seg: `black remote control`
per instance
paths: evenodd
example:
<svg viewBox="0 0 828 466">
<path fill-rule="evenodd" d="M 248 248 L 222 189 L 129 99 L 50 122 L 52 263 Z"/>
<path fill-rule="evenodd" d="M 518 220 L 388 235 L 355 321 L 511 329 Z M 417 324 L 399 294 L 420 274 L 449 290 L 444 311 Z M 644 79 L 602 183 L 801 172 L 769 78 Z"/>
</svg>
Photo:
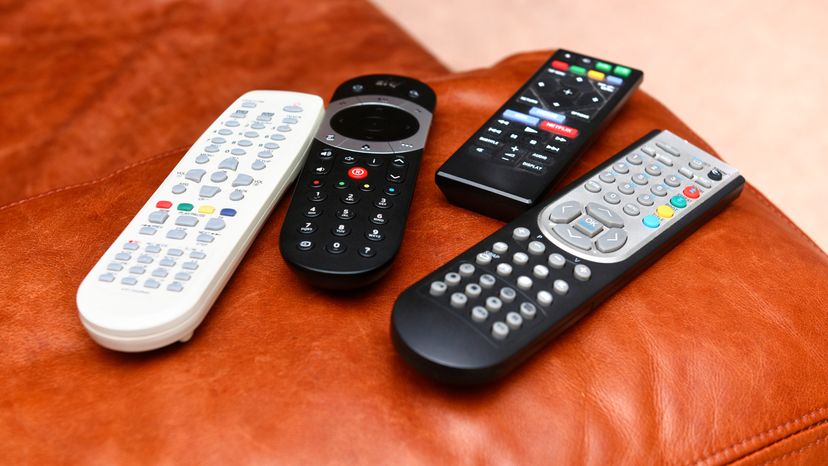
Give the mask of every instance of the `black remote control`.
<svg viewBox="0 0 828 466">
<path fill-rule="evenodd" d="M 426 84 L 411 78 L 389 75 L 368 75 L 345 81 L 335 91 L 298 180 L 290 206 L 280 234 L 280 250 L 287 263 L 311 284 L 328 289 L 352 289 L 373 283 L 387 271 L 400 247 L 422 155 L 436 103 L 436 95 Z"/>
<path fill-rule="evenodd" d="M 513 219 L 537 203 L 542 197 L 565 173 L 577 156 L 585 151 L 601 130 L 624 104 L 643 79 L 642 71 L 560 49 L 468 140 L 440 167 L 436 175 L 436 182 L 451 203 L 505 221 Z"/>
<path fill-rule="evenodd" d="M 574 323 L 739 196 L 745 181 L 738 171 L 668 131 L 653 131 L 563 190 L 551 200 L 536 207 L 405 290 L 395 303 L 392 318 L 392 338 L 397 349 L 408 363 L 427 376 L 445 383 L 467 385 L 486 383 L 502 377 Z"/>
</svg>

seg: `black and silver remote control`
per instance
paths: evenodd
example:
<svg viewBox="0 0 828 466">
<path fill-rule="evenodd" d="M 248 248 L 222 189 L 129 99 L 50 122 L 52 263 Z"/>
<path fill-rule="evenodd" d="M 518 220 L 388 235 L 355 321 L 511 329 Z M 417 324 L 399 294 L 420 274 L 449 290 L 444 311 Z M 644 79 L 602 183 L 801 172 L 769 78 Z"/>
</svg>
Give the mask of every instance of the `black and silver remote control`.
<svg viewBox="0 0 828 466">
<path fill-rule="evenodd" d="M 577 156 L 585 151 L 603 127 L 624 104 L 643 79 L 642 71 L 560 49 L 468 140 L 440 167 L 436 175 L 436 182 L 450 203 L 496 218 L 508 221 L 518 216 L 537 203 L 553 184 L 560 179 Z"/>
<path fill-rule="evenodd" d="M 486 383 L 502 377 L 582 317 L 735 199 L 741 192 L 745 181 L 738 171 L 668 131 L 653 131 L 563 190 L 550 201 L 536 207 L 404 291 L 395 303 L 392 318 L 392 333 L 395 346 L 406 361 L 425 375 L 445 383 L 468 385 Z"/>
<path fill-rule="evenodd" d="M 352 79 L 340 85 L 334 94 L 298 180 L 290 206 L 280 234 L 280 250 L 287 263 L 311 284 L 328 289 L 352 289 L 373 283 L 387 271 L 400 247 L 422 155 L 436 103 L 436 94 L 425 84 L 411 78 L 389 75 L 370 75 Z"/>
</svg>

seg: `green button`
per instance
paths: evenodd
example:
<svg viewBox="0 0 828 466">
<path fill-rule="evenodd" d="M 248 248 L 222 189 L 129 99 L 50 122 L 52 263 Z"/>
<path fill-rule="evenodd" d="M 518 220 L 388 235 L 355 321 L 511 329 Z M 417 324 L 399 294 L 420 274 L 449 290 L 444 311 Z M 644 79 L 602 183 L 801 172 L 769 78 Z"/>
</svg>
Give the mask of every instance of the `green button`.
<svg viewBox="0 0 828 466">
<path fill-rule="evenodd" d="M 623 77 L 628 77 L 631 73 L 631 69 L 628 68 L 623 66 L 617 65 L 616 65 L 613 72 L 616 75 Z"/>
<path fill-rule="evenodd" d="M 192 211 L 194 207 L 193 204 L 187 203 L 179 203 L 178 206 L 178 210 L 183 211 Z"/>
<path fill-rule="evenodd" d="M 607 73 L 611 72 L 612 67 L 610 64 L 602 62 L 597 62 L 595 66 L 596 69 L 603 72 Z"/>
<path fill-rule="evenodd" d="M 679 208 L 685 208 L 687 205 L 687 199 L 682 196 L 676 195 L 671 198 L 670 202 L 674 207 Z"/>
<path fill-rule="evenodd" d="M 569 67 L 569 71 L 575 74 L 580 75 L 585 75 L 586 73 L 586 69 L 582 67 L 573 65 Z"/>
</svg>

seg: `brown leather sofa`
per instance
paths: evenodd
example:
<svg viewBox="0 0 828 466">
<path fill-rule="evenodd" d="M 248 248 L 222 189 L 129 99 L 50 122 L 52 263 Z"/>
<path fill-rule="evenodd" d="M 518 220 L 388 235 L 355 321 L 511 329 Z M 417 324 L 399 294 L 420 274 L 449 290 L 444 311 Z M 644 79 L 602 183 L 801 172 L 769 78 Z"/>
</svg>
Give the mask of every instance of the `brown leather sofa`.
<svg viewBox="0 0 828 466">
<path fill-rule="evenodd" d="M 828 257 L 787 218 L 751 185 L 731 206 L 500 384 L 471 391 L 433 385 L 402 363 L 389 339 L 389 315 L 394 298 L 411 283 L 501 226 L 500 222 L 448 205 L 432 181 L 435 170 L 548 55 L 549 51 L 513 56 L 488 69 L 453 75 L 365 1 L 291 2 L 87 2 L 33 1 L 8 3 L 0 17 L 0 97 L 4 135 L 0 150 L 0 301 L 0 462 L 11 464 L 279 463 L 296 464 L 445 464 L 449 463 L 590 464 L 827 464 L 828 455 Z M 439 101 L 402 250 L 391 273 L 374 288 L 347 295 L 324 293 L 297 280 L 278 255 L 277 236 L 288 200 L 282 200 L 214 307 L 190 342 L 145 354 L 119 354 L 94 345 L 77 319 L 74 296 L 81 279 L 197 136 L 228 103 L 249 88 L 282 88 L 317 93 L 327 99 L 337 83 L 356 74 L 381 71 L 408 74 L 430 82 Z M 568 177 L 575 178 L 653 128 L 670 129 L 709 150 L 704 141 L 650 95 L 639 91 Z"/>
</svg>

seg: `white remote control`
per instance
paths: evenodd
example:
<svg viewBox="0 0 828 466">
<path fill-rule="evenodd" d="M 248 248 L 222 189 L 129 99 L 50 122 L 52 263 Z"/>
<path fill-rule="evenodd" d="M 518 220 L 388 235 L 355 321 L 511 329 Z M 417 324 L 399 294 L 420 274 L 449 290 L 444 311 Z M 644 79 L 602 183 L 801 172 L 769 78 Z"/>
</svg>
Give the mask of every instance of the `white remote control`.
<svg viewBox="0 0 828 466">
<path fill-rule="evenodd" d="M 92 338 L 102 346 L 119 351 L 134 352 L 156 349 L 178 341 L 187 341 L 213 304 L 281 195 L 298 174 L 310 143 L 319 126 L 324 111 L 322 98 L 314 95 L 282 91 L 251 91 L 238 98 L 199 138 L 89 273 L 78 288 L 77 301 L 81 321 Z"/>
</svg>

